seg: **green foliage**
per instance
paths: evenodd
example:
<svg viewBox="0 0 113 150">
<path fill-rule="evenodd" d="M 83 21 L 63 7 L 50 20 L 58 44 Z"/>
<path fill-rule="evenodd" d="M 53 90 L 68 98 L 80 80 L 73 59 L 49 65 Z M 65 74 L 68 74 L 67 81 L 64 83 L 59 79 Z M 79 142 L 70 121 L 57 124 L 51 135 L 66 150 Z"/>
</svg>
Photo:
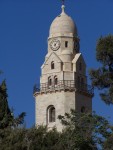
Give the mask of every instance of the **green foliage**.
<svg viewBox="0 0 113 150">
<path fill-rule="evenodd" d="M 7 98 L 8 97 L 7 92 L 6 84 L 5 79 L 0 86 L 0 129 L 3 128 L 1 129 L 8 127 L 10 124 L 11 126 L 11 123 L 13 119 L 13 117 L 9 108 Z"/>
<path fill-rule="evenodd" d="M 12 120 L 12 126 L 14 127 L 18 127 L 18 126 L 23 124 L 24 122 L 24 118 L 26 115 L 25 111 L 24 113 L 23 111 L 22 113 L 17 116 L 17 117 Z"/>
<path fill-rule="evenodd" d="M 39 128 L 33 128 L 29 129 L 21 128 L 16 128 L 12 129 L 10 128 L 4 129 L 4 132 L 0 130 L 0 146 L 1 144 L 0 150 L 32 150 L 60 150 L 58 149 L 57 148 L 57 141 L 59 140 L 60 134 L 54 129 L 50 131 L 47 131 L 47 127 L 40 126 Z"/>
<path fill-rule="evenodd" d="M 108 150 L 112 150 L 113 148 L 113 130 L 112 128 L 112 133 L 105 141 L 103 145 L 103 149 Z"/>
<path fill-rule="evenodd" d="M 113 130 L 111 126 L 109 124 L 107 120 L 102 117 L 96 115 L 95 113 L 91 114 L 78 113 L 73 110 L 71 110 L 71 114 L 67 114 L 67 113 L 63 116 L 59 116 L 60 121 L 61 121 L 65 128 L 62 132 L 58 132 L 55 128 L 48 131 L 47 127 L 45 126 L 40 126 L 37 128 L 34 127 L 29 129 L 23 128 L 10 128 L 0 129 L 0 150 L 51 150 L 91 150 L 104 149 L 108 150 L 112 149 L 113 145 L 112 143 L 113 137 Z"/>
<path fill-rule="evenodd" d="M 24 123 L 25 112 L 22 112 L 19 116 L 15 118 L 12 111 L 10 109 L 8 104 L 8 100 L 7 100 L 8 98 L 7 89 L 5 80 L 1 83 L 0 88 L 0 129 L 3 129 L 9 127 L 17 127 L 19 125 Z"/>
<path fill-rule="evenodd" d="M 59 118 L 64 126 L 66 127 L 63 132 L 62 135 L 62 144 L 65 148 L 64 149 L 68 148 L 66 149 L 72 150 L 76 149 L 83 150 L 95 150 L 99 148 L 99 146 L 102 147 L 106 139 L 111 135 L 112 131 L 108 122 L 106 119 L 100 116 L 97 116 L 94 112 L 93 114 L 87 113 L 87 114 L 75 112 L 74 110 L 71 110 L 71 114 L 67 114 L 66 112 L 65 116 L 59 116 Z"/>
<path fill-rule="evenodd" d="M 20 149 L 24 150 L 25 148 L 25 144 L 23 140 L 24 136 L 24 134 L 26 131 L 26 129 L 20 129 L 16 128 L 12 129 L 11 128 L 7 128 L 3 130 L 0 130 L 0 138 L 1 138 L 0 140 L 2 144 L 0 145 L 0 149 L 3 150 L 20 150 Z"/>
<path fill-rule="evenodd" d="M 110 36 L 102 37 L 98 40 L 98 41 L 96 49 L 96 57 L 97 61 L 101 63 L 101 67 L 100 67 L 97 69 L 91 69 L 90 72 L 90 76 L 92 81 L 92 85 L 102 91 L 100 94 L 102 100 L 107 104 L 113 104 L 113 35 L 108 35 Z"/>
</svg>

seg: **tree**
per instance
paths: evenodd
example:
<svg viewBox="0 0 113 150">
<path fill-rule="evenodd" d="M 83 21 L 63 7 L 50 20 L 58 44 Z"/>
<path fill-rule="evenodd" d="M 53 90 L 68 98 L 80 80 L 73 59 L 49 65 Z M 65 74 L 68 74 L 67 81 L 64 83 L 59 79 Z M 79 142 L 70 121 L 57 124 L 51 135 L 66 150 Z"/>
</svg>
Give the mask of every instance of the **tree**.
<svg viewBox="0 0 113 150">
<path fill-rule="evenodd" d="M 101 66 L 97 69 L 91 69 L 90 72 L 90 76 L 92 81 L 92 85 L 100 90 L 101 90 L 101 91 L 100 95 L 102 100 L 107 104 L 109 104 L 107 105 L 113 104 L 113 35 L 107 35 L 109 36 L 102 37 L 98 40 L 96 50 L 96 57 L 97 61 L 101 63 Z"/>
<path fill-rule="evenodd" d="M 8 98 L 6 84 L 5 79 L 0 86 L 0 129 L 3 129 L 9 126 L 10 124 L 11 126 L 11 123 L 13 119 L 13 118 L 12 114 L 8 105 L 7 96 Z"/>
<path fill-rule="evenodd" d="M 112 150 L 113 148 L 113 126 L 112 129 L 112 133 L 105 141 L 103 145 L 103 149 L 108 150 Z"/>
<path fill-rule="evenodd" d="M 70 150 L 78 149 L 81 150 L 95 150 L 103 148 L 103 146 L 107 138 L 111 136 L 113 132 L 112 131 L 108 121 L 104 118 L 95 114 L 96 113 L 90 114 L 91 113 L 84 114 L 86 113 L 79 113 L 74 111 L 76 110 L 71 110 L 71 114 L 66 113 L 64 116 L 59 116 L 59 118 L 64 126 L 65 126 L 65 128 L 62 133 L 62 137 L 60 140 L 60 142 L 62 149 L 67 150 L 67 149 Z"/>
<path fill-rule="evenodd" d="M 18 128 L 10 129 L 8 128 L 4 130 L 5 131 L 0 134 L 4 137 L 0 139 L 0 150 L 21 150 L 19 149 L 26 150 L 59 150 L 57 142 L 60 140 L 60 133 L 57 132 L 56 129 L 50 130 L 52 131 L 47 131 L 47 127 L 41 126 L 40 126 L 37 128 L 34 127 L 29 129 L 22 128 Z"/>
<path fill-rule="evenodd" d="M 10 127 L 14 126 L 12 127 L 17 127 L 19 125 L 24 123 L 24 118 L 26 114 L 24 113 L 26 112 L 22 112 L 19 116 L 18 114 L 18 117 L 14 117 L 13 113 L 9 107 L 8 103 L 8 99 L 7 101 L 8 97 L 6 83 L 5 79 L 1 84 L 0 87 L 0 129 L 4 129 L 5 128 Z"/>
<path fill-rule="evenodd" d="M 112 128 L 107 120 L 100 116 L 97 116 L 95 113 L 91 114 L 80 113 L 76 112 L 73 110 L 71 110 L 71 114 L 66 113 L 64 116 L 59 116 L 59 118 L 61 122 L 64 126 L 65 127 L 63 131 L 59 133 L 55 128 L 48 131 L 47 127 L 45 126 L 40 126 L 37 128 L 34 127 L 29 129 L 24 128 L 7 128 L 3 130 L 0 130 L 0 149 L 3 150 L 21 150 L 19 149 L 26 150 L 76 150 L 95 150 L 99 149 L 100 150 L 105 148 L 106 150 L 110 148 L 111 150 L 113 144 L 110 143 L 112 139 L 113 132 Z M 108 142 L 109 143 L 111 144 L 109 146 Z"/>
</svg>

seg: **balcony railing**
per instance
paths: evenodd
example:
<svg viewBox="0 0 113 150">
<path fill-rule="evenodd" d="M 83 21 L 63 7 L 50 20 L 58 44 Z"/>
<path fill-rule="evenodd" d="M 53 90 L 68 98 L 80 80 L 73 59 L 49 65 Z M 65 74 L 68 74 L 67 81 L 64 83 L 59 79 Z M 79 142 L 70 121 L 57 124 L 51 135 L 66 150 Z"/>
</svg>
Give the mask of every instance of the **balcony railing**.
<svg viewBox="0 0 113 150">
<path fill-rule="evenodd" d="M 33 91 L 34 95 L 40 93 L 45 93 L 55 91 L 59 91 L 63 90 L 72 91 L 78 90 L 78 91 L 86 93 L 92 96 L 93 96 L 94 92 L 94 88 L 90 85 L 84 84 L 77 81 L 69 80 L 65 80 L 61 81 L 57 81 L 59 82 L 55 85 L 55 83 L 53 83 L 50 85 L 47 83 L 43 83 L 39 85 L 35 85 Z"/>
</svg>

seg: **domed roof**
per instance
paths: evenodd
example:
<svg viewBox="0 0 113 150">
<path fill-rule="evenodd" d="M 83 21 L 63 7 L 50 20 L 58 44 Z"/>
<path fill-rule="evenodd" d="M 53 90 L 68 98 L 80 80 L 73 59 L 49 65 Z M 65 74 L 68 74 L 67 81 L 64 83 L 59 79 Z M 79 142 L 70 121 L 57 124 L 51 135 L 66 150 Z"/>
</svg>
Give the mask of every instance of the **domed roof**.
<svg viewBox="0 0 113 150">
<path fill-rule="evenodd" d="M 72 36 L 77 36 L 77 29 L 75 24 L 71 17 L 70 17 L 66 14 L 64 10 L 65 6 L 63 4 L 62 8 L 62 12 L 59 16 L 55 18 L 51 25 L 50 30 L 50 36 L 52 36 L 58 34 L 64 34 L 62 35 L 68 34 Z"/>
</svg>

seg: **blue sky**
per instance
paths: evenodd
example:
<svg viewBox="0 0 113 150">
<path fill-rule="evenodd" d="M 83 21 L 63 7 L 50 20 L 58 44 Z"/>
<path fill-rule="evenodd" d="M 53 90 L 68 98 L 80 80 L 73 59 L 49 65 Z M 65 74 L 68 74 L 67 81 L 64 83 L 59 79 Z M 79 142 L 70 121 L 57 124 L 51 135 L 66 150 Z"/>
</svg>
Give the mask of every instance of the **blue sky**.
<svg viewBox="0 0 113 150">
<path fill-rule="evenodd" d="M 39 83 L 40 76 L 41 70 L 40 68 L 44 60 L 44 58 L 47 52 L 47 38 L 49 33 L 49 29 L 52 22 L 55 17 L 61 13 L 61 4 L 60 0 L 5 0 L 0 0 L 0 68 L 4 73 L 0 78 L 3 79 L 5 78 L 7 82 L 8 92 L 9 97 L 8 99 L 10 107 L 13 107 L 15 111 L 15 116 L 24 111 L 27 113 L 25 120 L 28 128 L 35 124 L 35 101 L 33 97 L 33 87 L 35 83 Z M 95 68 L 100 65 L 96 62 L 95 54 L 95 50 L 97 39 L 102 35 L 113 34 L 113 0 L 66 0 L 66 10 L 67 14 L 71 16 L 75 22 L 77 26 L 80 39 L 81 51 L 83 55 L 87 65 L 87 71 L 91 68 Z M 97 113 L 106 117 L 111 116 L 110 122 L 113 120 L 113 106 L 107 106 L 101 101 L 97 90 L 95 90 L 95 96 L 93 99 L 93 108 Z"/>
</svg>

